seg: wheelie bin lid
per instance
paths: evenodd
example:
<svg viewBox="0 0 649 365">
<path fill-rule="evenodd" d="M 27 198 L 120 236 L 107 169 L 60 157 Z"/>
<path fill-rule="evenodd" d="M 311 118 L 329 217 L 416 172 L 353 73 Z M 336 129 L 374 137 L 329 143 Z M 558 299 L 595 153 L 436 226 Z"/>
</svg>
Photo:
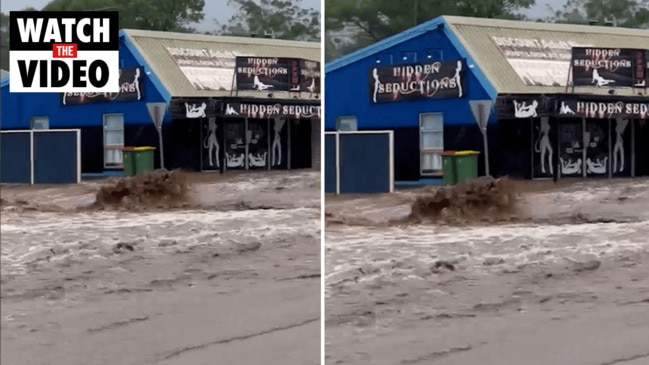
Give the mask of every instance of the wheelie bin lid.
<svg viewBox="0 0 649 365">
<path fill-rule="evenodd" d="M 141 146 L 139 147 L 134 147 L 133 150 L 140 151 L 146 151 L 153 150 L 157 149 L 155 147 L 147 146 Z"/>
<path fill-rule="evenodd" d="M 481 153 L 478 151 L 467 150 L 465 151 L 458 151 L 454 154 L 459 155 L 477 155 Z"/>
</svg>

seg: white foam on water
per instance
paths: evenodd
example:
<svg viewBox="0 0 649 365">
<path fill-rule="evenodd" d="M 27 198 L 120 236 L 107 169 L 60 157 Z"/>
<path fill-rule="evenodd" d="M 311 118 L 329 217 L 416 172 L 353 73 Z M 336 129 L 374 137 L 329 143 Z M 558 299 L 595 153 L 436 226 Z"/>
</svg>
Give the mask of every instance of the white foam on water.
<svg viewBox="0 0 649 365">
<path fill-rule="evenodd" d="M 158 244 L 165 241 L 176 241 L 171 250 L 196 246 L 240 243 L 258 240 L 271 241 L 275 238 L 299 234 L 316 235 L 320 229 L 320 211 L 314 208 L 276 209 L 219 212 L 215 211 L 182 211 L 151 213 L 127 213 L 105 212 L 79 213 L 31 213 L 27 215 L 3 214 L 0 228 L 2 237 L 1 258 L 2 273 L 20 274 L 26 272 L 27 265 L 38 261 L 47 260 L 52 262 L 74 259 L 105 260 L 117 242 L 135 244 L 138 248 L 156 248 L 147 251 L 165 255 L 168 250 Z"/>
<path fill-rule="evenodd" d="M 649 242 L 645 239 L 649 234 L 649 221 L 634 223 L 578 224 L 557 226 L 551 225 L 511 225 L 480 227 L 446 228 L 425 225 L 401 227 L 339 227 L 326 233 L 327 256 L 326 281 L 331 286 L 362 267 L 381 272 L 363 276 L 359 281 L 374 280 L 379 277 L 391 277 L 400 271 L 399 280 L 416 277 L 407 273 L 413 269 L 394 268 L 390 265 L 396 261 L 407 262 L 416 267 L 429 265 L 438 260 L 450 260 L 461 258 L 464 265 L 479 270 L 489 270 L 483 264 L 485 260 L 495 258 L 504 260 L 509 266 L 534 263 L 545 263 L 589 255 L 600 257 L 624 251 L 637 251 L 649 248 Z"/>
</svg>

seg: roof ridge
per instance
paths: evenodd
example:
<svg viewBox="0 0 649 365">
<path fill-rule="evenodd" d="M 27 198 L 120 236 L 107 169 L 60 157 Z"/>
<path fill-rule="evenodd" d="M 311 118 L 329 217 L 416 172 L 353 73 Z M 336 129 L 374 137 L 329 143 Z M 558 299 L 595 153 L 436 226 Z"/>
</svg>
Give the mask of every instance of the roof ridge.
<svg viewBox="0 0 649 365">
<path fill-rule="evenodd" d="M 188 33 L 146 30 L 125 28 L 123 31 L 128 35 L 132 37 L 143 37 L 173 40 L 189 40 L 201 42 L 249 44 L 254 45 L 269 45 L 288 46 L 296 48 L 320 48 L 320 42 L 299 41 L 270 38 L 257 38 L 238 36 L 226 36 Z"/>
<path fill-rule="evenodd" d="M 649 37 L 649 30 L 645 29 L 621 27 L 614 27 L 598 25 L 577 24 L 544 22 L 507 19 L 485 18 L 444 15 L 443 17 L 449 25 L 467 25 L 483 27 L 490 27 L 494 26 L 502 28 L 559 31 L 566 31 L 582 33 L 601 34 L 626 35 Z"/>
</svg>

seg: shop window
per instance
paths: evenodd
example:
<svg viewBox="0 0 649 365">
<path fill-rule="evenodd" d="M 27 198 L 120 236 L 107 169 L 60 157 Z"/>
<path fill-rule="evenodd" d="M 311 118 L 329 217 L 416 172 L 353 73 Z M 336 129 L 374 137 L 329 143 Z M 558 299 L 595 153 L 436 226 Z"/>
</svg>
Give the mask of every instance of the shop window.
<svg viewBox="0 0 649 365">
<path fill-rule="evenodd" d="M 45 130 L 49 129 L 49 118 L 47 117 L 32 117 L 30 123 L 30 128 L 34 130 Z"/>
<path fill-rule="evenodd" d="M 420 169 L 421 175 L 439 175 L 442 171 L 442 155 L 444 147 L 443 115 L 440 113 L 428 113 L 424 114 L 420 114 Z"/>
<path fill-rule="evenodd" d="M 122 167 L 123 160 L 122 149 L 124 146 L 124 118 L 123 114 L 108 114 L 103 117 L 104 137 L 104 168 L 117 168 Z"/>
<path fill-rule="evenodd" d="M 354 116 L 343 116 L 345 117 L 341 117 L 337 118 L 336 123 L 336 130 L 341 131 L 356 131 L 358 130 L 357 125 L 357 118 Z"/>
</svg>

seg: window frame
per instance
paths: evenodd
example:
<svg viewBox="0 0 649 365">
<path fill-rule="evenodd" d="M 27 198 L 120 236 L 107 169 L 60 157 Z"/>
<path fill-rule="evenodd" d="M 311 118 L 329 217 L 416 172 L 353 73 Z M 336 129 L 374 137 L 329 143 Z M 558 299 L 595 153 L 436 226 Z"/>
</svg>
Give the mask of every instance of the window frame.
<svg viewBox="0 0 649 365">
<path fill-rule="evenodd" d="M 50 128 L 50 120 L 49 116 L 34 116 L 30 118 L 30 129 L 35 130 L 49 130 Z M 34 128 L 34 121 L 38 119 L 44 119 L 47 121 L 47 125 L 46 128 L 40 128 L 38 129 Z"/>
<path fill-rule="evenodd" d="M 354 115 L 344 115 L 346 116 L 341 116 L 337 117 L 335 121 L 335 125 L 336 131 L 348 132 L 349 131 L 358 131 L 358 118 Z M 345 120 L 346 119 L 353 119 L 354 121 L 353 129 L 346 129 L 344 130 L 340 129 L 341 125 L 341 120 Z"/>
<path fill-rule="evenodd" d="M 103 114 L 102 118 L 103 140 L 103 165 L 105 169 L 116 169 L 123 168 L 123 155 L 122 158 L 122 163 L 108 163 L 106 160 L 106 154 L 107 150 L 120 150 L 120 151 L 124 148 L 125 144 L 119 145 L 111 144 L 107 144 L 107 132 L 115 132 L 122 131 L 122 140 L 124 140 L 125 134 L 125 119 L 123 113 L 109 113 L 107 114 Z M 121 128 L 108 128 L 107 119 L 115 116 L 120 116 L 122 124 Z"/>
<path fill-rule="evenodd" d="M 425 113 L 419 113 L 419 154 L 420 162 L 419 167 L 421 176 L 442 176 L 442 169 L 434 170 L 424 169 L 423 160 L 425 155 L 439 155 L 441 156 L 444 151 L 444 120 L 443 113 L 435 112 L 429 112 Z M 441 135 L 442 147 L 424 147 L 424 135 L 432 134 Z M 428 129 L 424 128 L 424 118 L 431 115 L 439 116 L 441 121 L 441 128 L 436 128 Z"/>
</svg>

